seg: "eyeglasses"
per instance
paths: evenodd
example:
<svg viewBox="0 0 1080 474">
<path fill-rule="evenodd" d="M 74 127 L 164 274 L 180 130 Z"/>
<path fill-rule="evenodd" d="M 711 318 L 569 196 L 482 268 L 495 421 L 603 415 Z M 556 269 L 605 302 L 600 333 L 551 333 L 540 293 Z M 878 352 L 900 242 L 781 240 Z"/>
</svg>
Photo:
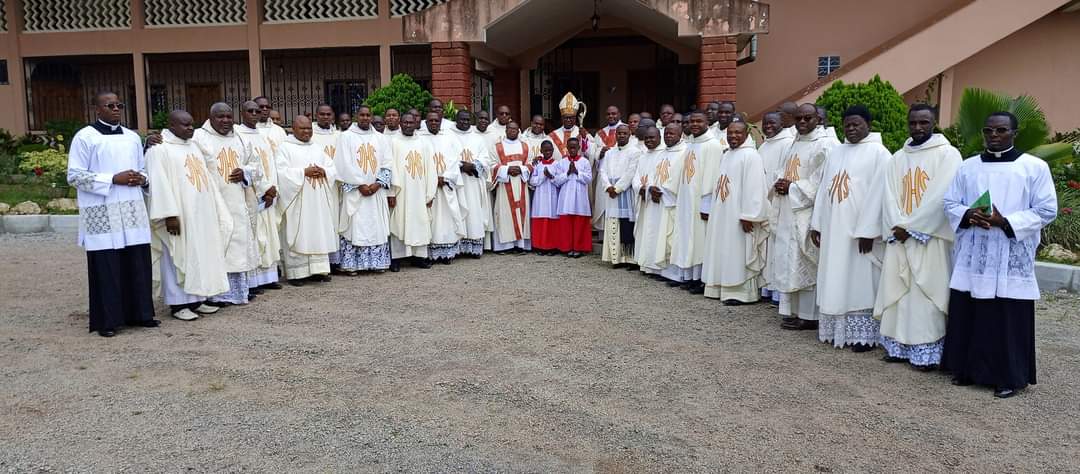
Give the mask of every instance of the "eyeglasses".
<svg viewBox="0 0 1080 474">
<path fill-rule="evenodd" d="M 103 105 L 103 107 L 113 110 L 121 110 L 125 109 L 125 104 L 123 103 L 108 103 Z"/>
<path fill-rule="evenodd" d="M 1013 129 L 1006 127 L 985 127 L 981 130 L 983 134 L 988 135 L 995 133 L 999 135 L 1004 135 L 1012 131 Z"/>
<path fill-rule="evenodd" d="M 256 108 L 252 108 L 254 109 L 246 109 L 245 112 L 250 113 L 255 113 L 260 112 L 260 109 Z"/>
</svg>

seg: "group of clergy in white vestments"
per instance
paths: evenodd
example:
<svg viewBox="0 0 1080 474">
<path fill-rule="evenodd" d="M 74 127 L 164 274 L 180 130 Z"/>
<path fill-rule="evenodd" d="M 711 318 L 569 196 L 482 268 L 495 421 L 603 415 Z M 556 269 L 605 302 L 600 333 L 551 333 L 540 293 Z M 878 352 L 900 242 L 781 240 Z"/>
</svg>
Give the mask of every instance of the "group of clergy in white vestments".
<svg viewBox="0 0 1080 474">
<path fill-rule="evenodd" d="M 935 111 L 927 105 L 914 105 L 909 112 L 910 139 L 894 155 L 885 148 L 866 107 L 854 105 L 842 114 L 842 144 L 817 106 L 788 104 L 762 118 L 763 141 L 759 147 L 732 103 L 716 103 L 681 116 L 665 104 L 655 123 L 649 114 L 631 114 L 625 124 L 617 106 L 605 109 L 605 125 L 592 134 L 579 126 L 585 106 L 569 93 L 559 103 L 562 125 L 548 133 L 543 117 L 535 116 L 523 132 L 503 105 L 492 122 L 485 112 L 460 111 L 452 121 L 443 117 L 442 102 L 433 99 L 426 114 L 389 109 L 377 122 L 368 107 L 360 107 L 349 122 L 325 105 L 292 121 L 291 134 L 269 120 L 270 103 L 264 96 L 242 104 L 237 124 L 231 106 L 216 103 L 201 126 L 184 110 L 170 113 L 167 127 L 142 156 L 138 146 L 125 148 L 131 168 L 114 176 L 101 153 L 117 153 L 131 138 L 118 123 L 114 94 L 99 95 L 99 122 L 81 131 L 73 145 L 68 179 L 79 189 L 83 220 L 80 236 L 91 262 L 91 330 L 109 336 L 122 324 L 156 325 L 141 302 L 136 314 L 108 307 L 129 289 L 94 289 L 116 255 L 91 251 L 148 244 L 154 286 L 177 319 L 192 320 L 231 305 L 241 305 L 284 280 L 295 286 L 330 281 L 330 274 L 396 271 L 405 263 L 424 268 L 485 252 L 584 255 L 592 250 L 592 231 L 601 233 L 601 260 L 733 306 L 771 301 L 778 306 L 784 329 L 818 331 L 818 340 L 861 353 L 883 345 L 887 362 L 905 362 L 922 371 L 942 368 L 952 373 L 957 384 L 991 385 L 1004 398 L 1035 382 L 1033 303 L 1039 294 L 1032 267 L 1041 229 L 1056 216 L 1056 197 L 1046 164 L 1012 148 L 1016 119 L 1003 112 L 987 118 L 985 154 L 965 160 L 935 128 Z M 148 197 L 144 208 L 125 189 L 139 185 Z"/>
</svg>

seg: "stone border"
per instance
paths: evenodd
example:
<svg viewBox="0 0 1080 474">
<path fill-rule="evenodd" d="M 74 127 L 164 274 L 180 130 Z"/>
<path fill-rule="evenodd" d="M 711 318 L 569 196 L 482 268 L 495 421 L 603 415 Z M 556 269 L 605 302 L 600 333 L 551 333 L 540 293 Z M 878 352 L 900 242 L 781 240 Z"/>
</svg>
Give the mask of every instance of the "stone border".
<svg viewBox="0 0 1080 474">
<path fill-rule="evenodd" d="M 79 215 L 5 215 L 0 217 L 0 233 L 6 233 L 19 234 L 49 232 L 68 234 L 77 234 L 79 227 Z"/>
<path fill-rule="evenodd" d="M 1044 292 L 1055 292 L 1063 289 L 1073 293 L 1080 293 L 1080 266 L 1076 266 L 1045 262 L 1036 262 L 1036 266 L 1035 270 L 1040 290 Z"/>
</svg>

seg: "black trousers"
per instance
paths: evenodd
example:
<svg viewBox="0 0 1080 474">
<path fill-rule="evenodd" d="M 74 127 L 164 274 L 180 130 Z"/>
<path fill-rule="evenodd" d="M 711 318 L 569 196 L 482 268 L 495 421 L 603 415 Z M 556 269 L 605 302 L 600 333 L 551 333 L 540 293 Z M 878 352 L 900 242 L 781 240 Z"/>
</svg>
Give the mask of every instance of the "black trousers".
<svg viewBox="0 0 1080 474">
<path fill-rule="evenodd" d="M 149 243 L 118 249 L 87 251 L 87 261 L 89 288 L 89 332 L 117 328 L 124 325 L 135 325 L 154 318 L 154 310 L 152 296 L 152 267 Z"/>
<path fill-rule="evenodd" d="M 974 299 L 969 293 L 951 290 L 947 327 L 943 351 L 942 369 L 951 372 L 956 378 L 976 384 L 1005 389 L 1019 389 L 1036 382 L 1035 321 L 1035 302 L 1031 300 L 1020 300 L 1003 298 L 987 299 Z"/>
</svg>

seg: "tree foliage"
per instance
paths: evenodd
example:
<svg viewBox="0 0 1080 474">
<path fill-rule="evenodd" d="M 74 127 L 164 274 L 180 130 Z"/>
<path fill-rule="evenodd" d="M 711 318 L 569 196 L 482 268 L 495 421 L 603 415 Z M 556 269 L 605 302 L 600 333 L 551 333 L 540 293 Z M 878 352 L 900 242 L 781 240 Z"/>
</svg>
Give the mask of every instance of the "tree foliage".
<svg viewBox="0 0 1080 474">
<path fill-rule="evenodd" d="M 423 89 L 408 74 L 398 74 L 393 76 L 389 84 L 377 89 L 365 99 L 364 105 L 370 107 L 374 115 L 384 115 L 387 108 L 394 108 L 403 114 L 410 109 L 414 108 L 423 111 L 428 103 L 433 97 L 429 91 Z"/>
<path fill-rule="evenodd" d="M 1033 97 L 1023 95 L 1015 98 L 1004 94 L 977 88 L 966 88 L 962 96 L 956 122 L 960 142 L 955 144 L 966 158 L 979 153 L 984 149 L 982 129 L 988 116 L 994 112 L 1003 111 L 1011 112 L 1017 117 L 1019 125 L 1014 144 L 1018 150 L 1029 152 L 1046 143 L 1050 137 L 1049 128 L 1045 116 L 1037 102 Z"/>
<path fill-rule="evenodd" d="M 828 122 L 838 128 L 842 128 L 842 115 L 847 108 L 854 105 L 864 105 L 870 110 L 872 117 L 871 130 L 881 133 L 884 146 L 893 152 L 901 148 L 908 136 L 907 123 L 907 115 L 908 107 L 899 92 L 888 82 L 882 80 L 878 75 L 866 83 L 845 84 L 841 81 L 834 82 L 818 99 L 816 104 L 826 109 Z M 843 137 L 843 133 L 838 133 L 839 138 Z"/>
</svg>

